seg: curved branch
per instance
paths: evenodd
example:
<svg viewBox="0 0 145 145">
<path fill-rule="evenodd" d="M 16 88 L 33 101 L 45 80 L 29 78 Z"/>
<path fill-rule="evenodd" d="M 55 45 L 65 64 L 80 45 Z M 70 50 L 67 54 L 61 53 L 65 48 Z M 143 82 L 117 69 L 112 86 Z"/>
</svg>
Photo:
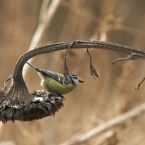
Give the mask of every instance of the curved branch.
<svg viewBox="0 0 145 145">
<path fill-rule="evenodd" d="M 51 45 L 40 47 L 36 49 L 30 51 L 21 56 L 16 65 L 13 73 L 13 77 L 14 81 L 15 81 L 17 77 L 21 74 L 22 74 L 22 69 L 26 61 L 33 57 L 41 54 L 48 53 L 52 52 L 66 49 L 71 45 L 71 47 L 71 48 L 68 49 L 72 49 L 89 48 L 95 48 L 109 50 L 120 52 L 128 54 L 132 55 L 131 54 L 133 53 L 139 55 L 137 56 L 145 57 L 145 51 L 140 50 L 132 47 L 122 45 L 108 42 L 98 41 L 82 41 L 78 40 L 74 41 L 73 45 L 72 46 L 72 42 L 64 43 L 59 43 Z"/>
<path fill-rule="evenodd" d="M 145 58 L 145 52 L 141 50 L 126 46 L 118 44 L 106 42 L 93 40 L 91 41 L 84 41 L 76 40 L 72 42 L 63 43 L 59 43 L 46 46 L 40 47 L 36 49 L 30 51 L 21 56 L 16 64 L 12 77 L 13 77 L 13 82 L 12 87 L 8 92 L 9 97 L 11 94 L 11 98 L 16 99 L 14 98 L 18 98 L 19 95 L 19 101 L 26 102 L 23 100 L 28 100 L 25 98 L 31 98 L 29 94 L 28 90 L 22 75 L 22 70 L 24 65 L 29 59 L 33 57 L 41 54 L 48 53 L 61 50 L 68 49 L 68 48 L 71 49 L 91 48 L 95 48 L 109 50 L 116 51 L 132 55 L 133 54 L 138 56 L 138 60 L 140 57 L 141 59 Z M 15 88 L 20 88 L 20 91 L 15 91 Z M 13 91 L 15 95 L 12 94 L 12 90 Z M 24 89 L 21 89 L 22 88 Z M 23 91 L 24 90 L 26 91 Z M 22 94 L 24 95 L 21 95 Z M 22 96 L 24 97 L 21 97 Z"/>
</svg>

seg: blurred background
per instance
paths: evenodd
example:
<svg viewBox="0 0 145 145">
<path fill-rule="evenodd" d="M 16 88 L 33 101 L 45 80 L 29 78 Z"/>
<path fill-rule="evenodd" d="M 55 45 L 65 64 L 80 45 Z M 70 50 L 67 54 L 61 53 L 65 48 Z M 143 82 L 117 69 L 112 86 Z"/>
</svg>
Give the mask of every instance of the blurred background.
<svg viewBox="0 0 145 145">
<path fill-rule="evenodd" d="M 126 0 L 74 0 L 4 0 L 0 0 L 0 75 L 0 88 L 3 88 L 3 83 L 5 79 L 11 75 L 18 59 L 22 54 L 33 48 L 54 43 L 71 41 L 76 40 L 88 40 L 91 38 L 99 40 L 122 44 L 144 50 L 145 48 L 145 0 Z M 56 113 L 54 117 L 48 117 L 40 120 L 29 122 L 24 122 L 16 121 L 15 123 L 9 122 L 3 126 L 1 123 L 0 134 L 0 145 L 58 145 L 65 142 L 75 135 L 82 134 L 121 114 L 125 113 L 133 108 L 142 104 L 145 100 L 144 96 L 145 92 L 145 82 L 141 87 L 139 91 L 132 91 L 143 78 L 145 75 L 145 65 L 143 60 L 120 62 L 112 66 L 111 62 L 120 57 L 125 57 L 126 55 L 118 52 L 90 49 L 94 65 L 100 75 L 100 79 L 94 80 L 89 71 L 89 58 L 85 49 L 81 50 L 70 50 L 67 56 L 67 62 L 70 72 L 76 74 L 85 81 L 73 91 L 65 96 L 64 107 Z M 100 143 L 99 141 L 105 133 L 104 132 L 87 140 L 83 145 L 145 145 L 145 115 L 144 113 L 136 117 L 110 129 L 113 135 L 109 138 Z M 61 73 L 63 72 L 63 64 L 64 50 L 35 57 L 32 61 L 37 67 Z M 27 67 L 24 71 L 24 77 L 30 92 L 39 89 L 43 89 L 40 86 L 40 79 L 35 71 Z"/>
</svg>

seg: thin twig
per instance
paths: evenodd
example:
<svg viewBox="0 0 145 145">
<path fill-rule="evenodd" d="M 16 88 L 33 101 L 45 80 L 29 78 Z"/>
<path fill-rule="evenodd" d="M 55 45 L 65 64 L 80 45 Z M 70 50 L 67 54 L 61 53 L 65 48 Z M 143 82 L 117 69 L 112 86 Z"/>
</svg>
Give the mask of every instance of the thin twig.
<svg viewBox="0 0 145 145">
<path fill-rule="evenodd" d="M 133 53 L 129 56 L 124 58 L 120 58 L 112 62 L 112 64 L 114 64 L 120 61 L 125 61 L 132 60 L 141 59 L 145 59 L 145 57 L 141 55 Z"/>
<path fill-rule="evenodd" d="M 140 54 L 133 53 L 129 56 L 124 58 L 120 58 L 112 62 L 112 64 L 114 64 L 120 61 L 125 61 L 132 60 L 141 59 L 145 59 L 145 56 L 144 56 Z M 137 88 L 133 88 L 132 90 L 139 90 L 142 83 L 143 83 L 145 79 L 144 77 L 138 85 Z"/>
<path fill-rule="evenodd" d="M 132 89 L 134 90 L 139 90 L 141 85 L 145 80 L 145 76 L 137 86 L 137 88 Z"/>
<path fill-rule="evenodd" d="M 68 51 L 73 45 L 73 44 L 77 42 L 75 41 L 73 41 L 69 46 L 66 51 L 64 55 L 64 68 L 63 73 L 65 77 L 66 81 L 67 79 L 68 74 L 69 76 L 69 70 L 67 66 L 67 60 L 66 59 Z"/>
<path fill-rule="evenodd" d="M 5 91 L 7 87 L 5 86 L 7 86 L 7 82 L 12 79 L 12 76 L 8 77 L 4 82 L 4 88 L 2 88 L 2 91 Z"/>
</svg>

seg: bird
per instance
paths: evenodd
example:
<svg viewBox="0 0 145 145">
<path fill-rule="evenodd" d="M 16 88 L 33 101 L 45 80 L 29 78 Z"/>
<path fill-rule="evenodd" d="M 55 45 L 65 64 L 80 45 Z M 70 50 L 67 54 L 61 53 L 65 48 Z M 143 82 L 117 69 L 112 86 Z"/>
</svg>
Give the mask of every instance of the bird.
<svg viewBox="0 0 145 145">
<path fill-rule="evenodd" d="M 58 95 L 63 95 L 68 93 L 72 91 L 79 83 L 83 83 L 84 81 L 77 76 L 73 74 L 71 74 L 67 75 L 67 79 L 65 79 L 65 76 L 63 74 L 57 73 L 51 71 L 40 69 L 28 62 L 25 62 L 30 66 L 35 70 L 36 70 L 38 74 L 41 79 L 41 81 L 40 86 L 41 86 L 47 91 L 53 94 Z"/>
</svg>

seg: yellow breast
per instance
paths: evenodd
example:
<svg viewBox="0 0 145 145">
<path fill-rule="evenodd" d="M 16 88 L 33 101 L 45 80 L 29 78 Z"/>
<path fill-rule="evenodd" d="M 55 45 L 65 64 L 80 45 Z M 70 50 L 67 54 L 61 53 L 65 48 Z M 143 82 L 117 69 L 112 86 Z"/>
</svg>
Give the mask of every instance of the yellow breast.
<svg viewBox="0 0 145 145">
<path fill-rule="evenodd" d="M 67 85 L 63 85 L 51 78 L 48 79 L 44 80 L 42 78 L 41 82 L 41 86 L 45 88 L 43 89 L 46 89 L 48 92 L 53 93 L 60 94 L 61 95 L 66 94 L 73 90 L 75 87 L 76 86 L 71 83 Z"/>
</svg>

